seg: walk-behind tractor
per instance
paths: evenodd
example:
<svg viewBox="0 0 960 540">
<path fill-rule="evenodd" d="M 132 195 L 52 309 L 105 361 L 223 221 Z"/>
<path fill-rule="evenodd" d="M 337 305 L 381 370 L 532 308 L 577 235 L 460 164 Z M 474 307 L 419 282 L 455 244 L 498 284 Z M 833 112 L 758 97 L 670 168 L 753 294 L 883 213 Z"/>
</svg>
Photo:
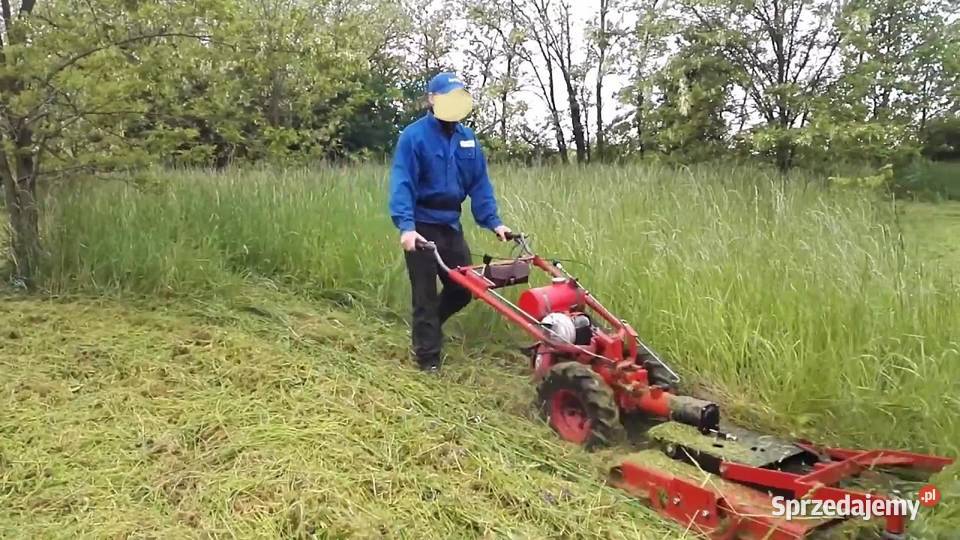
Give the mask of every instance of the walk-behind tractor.
<svg viewBox="0 0 960 540">
<path fill-rule="evenodd" d="M 633 452 L 611 468 L 609 482 L 645 500 L 655 511 L 697 534 L 712 539 L 809 539 L 842 523 L 843 519 L 810 515 L 791 518 L 783 512 L 783 501 L 839 501 L 879 509 L 878 501 L 893 502 L 889 493 L 849 487 L 900 473 L 929 475 L 951 464 L 953 459 L 891 450 L 856 450 L 818 447 L 803 441 L 783 441 L 725 424 L 718 404 L 679 393 L 680 376 L 640 340 L 630 324 L 616 317 L 556 261 L 549 261 L 532 252 L 525 234 L 511 234 L 520 249 L 518 257 L 496 260 L 486 255 L 480 265 L 449 268 L 431 243 L 419 242 L 418 249 L 434 250 L 440 270 L 531 336 L 537 343 L 528 349 L 541 413 L 561 438 L 593 450 L 621 439 L 626 418 L 640 416 L 654 425 L 645 431 L 647 440 L 655 440 L 661 451 Z M 907 510 L 891 504 L 877 521 L 884 538 L 906 538 Z M 525 288 L 514 304 L 497 290 L 530 283 L 531 266 L 539 268 L 552 279 L 546 286 Z"/>
</svg>

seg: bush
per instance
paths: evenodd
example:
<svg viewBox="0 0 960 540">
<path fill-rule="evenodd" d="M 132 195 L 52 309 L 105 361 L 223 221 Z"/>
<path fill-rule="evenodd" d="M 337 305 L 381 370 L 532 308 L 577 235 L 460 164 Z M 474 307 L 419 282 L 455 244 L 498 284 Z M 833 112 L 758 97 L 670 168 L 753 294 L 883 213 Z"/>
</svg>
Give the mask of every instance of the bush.
<svg viewBox="0 0 960 540">
<path fill-rule="evenodd" d="M 942 200 L 960 200 L 960 161 L 941 161 L 915 160 L 901 167 L 897 170 L 893 180 L 892 190 L 898 197 L 911 199 L 931 201 Z"/>
</svg>

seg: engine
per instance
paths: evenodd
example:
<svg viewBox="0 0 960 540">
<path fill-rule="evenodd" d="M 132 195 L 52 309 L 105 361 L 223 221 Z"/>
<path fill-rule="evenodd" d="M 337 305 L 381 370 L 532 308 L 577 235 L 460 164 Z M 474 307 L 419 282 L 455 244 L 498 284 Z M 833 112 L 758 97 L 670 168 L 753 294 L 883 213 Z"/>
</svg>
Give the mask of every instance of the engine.
<svg viewBox="0 0 960 540">
<path fill-rule="evenodd" d="M 549 329 L 550 333 L 554 338 L 567 343 L 578 345 L 589 345 L 593 336 L 593 325 L 591 320 L 586 314 L 580 313 L 571 313 L 551 312 L 541 319 L 541 324 Z"/>
</svg>

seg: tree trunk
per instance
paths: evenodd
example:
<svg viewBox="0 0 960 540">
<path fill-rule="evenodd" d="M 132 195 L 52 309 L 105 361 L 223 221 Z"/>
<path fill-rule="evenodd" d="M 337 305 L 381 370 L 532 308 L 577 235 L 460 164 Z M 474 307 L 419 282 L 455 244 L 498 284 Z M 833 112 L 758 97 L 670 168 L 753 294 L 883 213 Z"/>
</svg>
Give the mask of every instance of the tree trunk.
<svg viewBox="0 0 960 540">
<path fill-rule="evenodd" d="M 778 144 L 776 150 L 776 156 L 775 156 L 777 168 L 781 175 L 785 175 L 790 170 L 792 166 L 794 152 L 794 148 L 792 144 L 784 141 Z"/>
<path fill-rule="evenodd" d="M 795 113 L 791 110 L 788 107 L 781 96 L 779 108 L 779 115 L 777 122 L 781 130 L 775 152 L 776 154 L 775 158 L 777 167 L 781 175 L 785 175 L 792 166 L 796 146 L 795 142 L 791 141 L 788 133 L 796 118 Z"/>
<path fill-rule="evenodd" d="M 571 18 L 569 4 L 565 1 L 561 5 L 563 11 L 561 43 L 554 43 L 557 54 L 559 65 L 566 87 L 571 118 L 573 134 L 578 163 L 586 164 L 589 160 L 584 134 L 584 124 L 582 118 L 582 111 L 579 101 L 580 97 L 575 90 L 572 79 L 573 62 L 572 47 L 572 36 L 570 22 Z M 565 57 L 563 49 L 561 45 L 565 45 Z"/>
<path fill-rule="evenodd" d="M 602 106 L 604 67 L 606 52 L 608 47 L 607 36 L 606 18 L 609 5 L 608 1 L 601 1 L 599 13 L 599 44 L 596 87 L 596 152 L 597 157 L 602 163 L 605 159 L 605 139 Z"/>
<path fill-rule="evenodd" d="M 13 266 L 13 277 L 32 289 L 40 262 L 41 250 L 39 227 L 39 211 L 36 194 L 37 164 L 32 130 L 26 120 L 8 117 L 6 122 L 14 128 L 5 135 L 0 132 L 0 181 L 3 185 L 5 204 L 9 220 L 10 248 L 8 256 Z M 1 5 L 7 33 L 7 41 L 10 45 L 24 43 L 27 38 L 22 26 L 12 18 L 9 0 L 2 0 Z M 14 71 L 12 76 L 2 80 L 2 90 L 16 96 L 22 91 L 22 82 Z M 35 5 L 35 0 L 23 0 L 18 11 L 19 19 L 30 15 Z M 0 66 L 6 66 L 8 60 L 4 48 L 0 43 Z M 4 144 L 8 136 L 11 140 L 14 154 L 8 157 Z"/>
<path fill-rule="evenodd" d="M 26 153 L 17 160 L 16 171 L 12 168 L 5 151 L 0 146 L 0 174 L 4 188 L 6 207 L 9 218 L 10 242 L 10 251 L 8 255 L 14 271 L 13 278 L 21 281 L 29 288 L 33 288 L 41 254 L 39 228 L 39 211 L 36 199 L 36 180 L 33 168 L 33 158 L 31 154 Z"/>
<path fill-rule="evenodd" d="M 560 155 L 562 163 L 566 164 L 569 163 L 568 151 L 564 133 L 560 121 L 559 114 L 555 109 L 551 111 L 554 125 L 558 147 L 558 151 Z"/>
<path fill-rule="evenodd" d="M 560 120 L 559 113 L 556 103 L 555 87 L 553 75 L 553 65 L 548 55 L 544 52 L 544 59 L 546 60 L 548 76 L 549 92 L 549 103 L 558 145 L 558 151 L 560 155 L 562 163 L 567 164 L 569 160 L 567 147 L 565 137 Z"/>
<path fill-rule="evenodd" d="M 596 148 L 597 150 L 596 155 L 602 163 L 605 159 L 606 152 L 605 149 L 605 139 L 603 118 L 602 109 L 602 91 L 603 87 L 602 78 L 602 72 L 598 72 L 598 77 L 596 87 Z"/>
<path fill-rule="evenodd" d="M 502 141 L 506 143 L 508 135 L 508 105 L 509 89 L 505 86 L 501 91 L 500 96 L 501 106 L 500 133 Z M 506 72 L 506 76 L 508 80 L 512 81 L 513 73 L 514 58 L 512 54 L 508 54 L 506 59 L 507 63 Z"/>
<path fill-rule="evenodd" d="M 285 100 L 283 84 L 283 75 L 278 68 L 272 68 L 268 77 L 268 83 L 269 93 L 267 97 L 267 106 L 266 114 L 268 122 L 271 127 L 279 127 L 284 126 L 282 110 L 282 105 Z"/>
<path fill-rule="evenodd" d="M 507 118 L 508 96 L 507 91 L 502 91 L 500 97 L 501 104 L 500 131 L 500 137 L 503 142 L 507 142 L 508 126 Z"/>
<path fill-rule="evenodd" d="M 642 158 L 645 150 L 644 137 L 644 112 L 643 114 L 645 98 L 642 88 L 638 85 L 635 102 L 636 107 L 635 118 L 635 124 L 638 142 L 638 150 Z"/>
<path fill-rule="evenodd" d="M 590 124 L 589 115 L 589 107 L 585 89 L 581 89 L 581 93 L 580 102 L 583 106 L 583 117 L 582 122 L 584 126 L 585 143 L 586 153 L 586 160 L 588 163 L 593 161 L 592 148 L 592 142 L 590 137 L 589 122 Z"/>
<path fill-rule="evenodd" d="M 577 94 L 572 84 L 568 72 L 564 69 L 562 72 L 566 86 L 570 111 L 570 115 L 577 158 L 578 163 L 587 163 L 587 157 L 581 109 Z"/>
</svg>

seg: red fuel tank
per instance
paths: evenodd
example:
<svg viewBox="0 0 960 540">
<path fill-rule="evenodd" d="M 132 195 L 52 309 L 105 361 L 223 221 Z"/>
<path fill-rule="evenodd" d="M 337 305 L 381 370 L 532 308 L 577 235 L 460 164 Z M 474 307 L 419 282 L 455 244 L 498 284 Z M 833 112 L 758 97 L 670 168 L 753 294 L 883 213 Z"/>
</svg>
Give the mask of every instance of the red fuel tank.
<svg viewBox="0 0 960 540">
<path fill-rule="evenodd" d="M 563 312 L 582 308 L 585 301 L 584 291 L 566 278 L 554 278 L 553 283 L 547 286 L 528 289 L 521 294 L 518 300 L 518 307 L 539 321 L 552 312 Z"/>
</svg>

